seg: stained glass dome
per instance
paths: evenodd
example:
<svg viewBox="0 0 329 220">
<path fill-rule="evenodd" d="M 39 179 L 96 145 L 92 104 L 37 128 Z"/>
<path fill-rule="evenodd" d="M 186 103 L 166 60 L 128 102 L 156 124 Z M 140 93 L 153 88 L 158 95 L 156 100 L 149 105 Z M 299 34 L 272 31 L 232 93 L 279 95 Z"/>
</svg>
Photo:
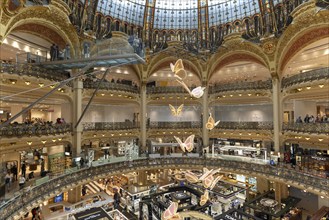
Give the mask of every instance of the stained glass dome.
<svg viewBox="0 0 329 220">
<path fill-rule="evenodd" d="M 259 13 L 260 9 L 259 2 L 258 0 L 98 0 L 97 11 L 107 16 L 124 21 L 134 25 L 142 26 L 146 23 L 151 24 L 153 29 L 196 29 L 201 26 L 207 25 L 209 27 L 233 21 L 237 19 L 243 19 L 244 17 Z M 275 5 L 280 0 L 274 0 Z M 261 0 L 265 3 L 267 0 Z"/>
</svg>

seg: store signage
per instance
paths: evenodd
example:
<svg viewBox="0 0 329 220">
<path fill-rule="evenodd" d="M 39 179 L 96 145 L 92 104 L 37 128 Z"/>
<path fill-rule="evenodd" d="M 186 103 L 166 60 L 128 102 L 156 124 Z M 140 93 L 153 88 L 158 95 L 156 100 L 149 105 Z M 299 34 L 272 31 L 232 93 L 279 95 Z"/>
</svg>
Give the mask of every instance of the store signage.
<svg viewBox="0 0 329 220">
<path fill-rule="evenodd" d="M 237 219 L 231 216 L 227 215 L 225 215 L 225 218 L 229 220 L 237 220 Z"/>
<path fill-rule="evenodd" d="M 79 213 L 74 215 L 74 217 L 78 220 L 96 220 L 105 218 L 109 219 L 109 216 L 103 209 L 99 208 L 92 208 L 90 209 Z"/>
<path fill-rule="evenodd" d="M 311 156 L 312 159 L 320 161 L 326 161 L 327 159 L 328 158 L 321 157 Z"/>
</svg>

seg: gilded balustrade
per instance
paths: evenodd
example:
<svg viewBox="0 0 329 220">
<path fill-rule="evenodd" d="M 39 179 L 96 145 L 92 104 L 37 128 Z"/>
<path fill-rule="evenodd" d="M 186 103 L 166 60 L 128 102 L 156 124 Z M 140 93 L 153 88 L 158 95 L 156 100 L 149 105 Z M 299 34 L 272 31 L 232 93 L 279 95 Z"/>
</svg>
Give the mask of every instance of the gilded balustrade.
<svg viewBox="0 0 329 220">
<path fill-rule="evenodd" d="M 154 169 L 169 168 L 202 169 L 203 167 L 212 168 L 221 168 L 223 172 L 227 172 L 248 173 L 249 175 L 262 176 L 273 181 L 282 181 L 298 187 L 304 187 L 318 192 L 322 194 L 329 191 L 329 179 L 319 177 L 284 167 L 278 166 L 273 166 L 257 164 L 250 163 L 209 158 L 185 158 L 179 157 L 175 158 L 163 157 L 161 158 L 147 159 L 143 158 L 132 161 L 128 161 L 113 163 L 106 163 L 101 165 L 83 169 L 51 179 L 44 183 L 34 187 L 29 190 L 22 191 L 16 196 L 4 204 L 0 208 L 0 215 L 5 219 L 12 219 L 18 215 L 20 216 L 29 211 L 28 208 L 31 204 L 39 203 L 51 197 L 55 192 L 68 190 L 74 186 L 83 184 L 96 178 L 101 178 L 109 175 L 113 175 L 125 172 L 129 172 L 151 168 Z"/>
<path fill-rule="evenodd" d="M 131 93 L 139 93 L 139 88 L 135 86 L 125 84 L 115 83 L 104 81 L 102 82 L 101 83 L 99 89 L 103 90 L 107 90 L 120 91 Z M 83 87 L 87 89 L 94 89 L 97 87 L 98 83 L 98 81 L 86 80 L 83 83 Z"/>
<path fill-rule="evenodd" d="M 215 128 L 216 129 L 222 129 L 235 130 L 239 129 L 240 130 L 273 130 L 273 122 L 228 122 L 222 121 L 224 122 L 220 122 Z"/>
<path fill-rule="evenodd" d="M 155 87 L 147 87 L 147 94 L 170 94 L 175 93 L 173 94 L 180 93 L 186 93 L 186 89 L 185 91 L 184 88 L 180 86 L 159 86 Z"/>
<path fill-rule="evenodd" d="M 65 71 L 61 71 L 45 69 L 41 67 L 34 65 L 26 63 L 24 64 L 10 64 L 2 62 L 0 62 L 0 72 L 3 73 L 22 75 L 34 77 L 47 79 L 53 81 L 62 81 L 66 79 L 70 78 L 70 73 Z"/>
<path fill-rule="evenodd" d="M 193 121 L 177 122 L 164 122 L 158 121 L 160 122 L 151 122 L 148 124 L 148 128 L 153 129 L 184 129 L 197 128 L 201 128 L 202 126 L 201 122 L 197 121 Z"/>
<path fill-rule="evenodd" d="M 210 86 L 209 89 L 209 93 L 212 94 L 224 92 L 233 91 L 238 91 L 243 90 L 247 91 L 254 90 L 271 90 L 272 88 L 272 81 L 270 80 L 265 80 L 267 81 L 248 82 L 238 82 L 226 84 L 215 84 L 214 86 Z"/>
<path fill-rule="evenodd" d="M 0 138 L 3 137 L 13 137 L 32 136 L 53 135 L 58 134 L 63 134 L 67 132 L 72 132 L 72 125 L 69 123 L 65 123 L 63 124 L 12 124 L 7 126 L 0 129 Z"/>
<path fill-rule="evenodd" d="M 329 122 L 319 123 L 297 123 L 291 122 L 293 123 L 283 123 L 282 127 L 283 131 L 301 132 L 304 133 L 323 134 L 329 134 Z"/>
<path fill-rule="evenodd" d="M 327 67 L 325 68 L 324 68 L 312 70 L 298 74 L 294 75 L 290 77 L 286 77 L 282 79 L 281 86 L 282 88 L 286 88 L 294 85 L 298 85 L 302 83 L 315 81 L 324 80 L 329 80 L 329 68 Z"/>
<path fill-rule="evenodd" d="M 86 131 L 91 131 L 108 130 L 127 130 L 132 129 L 139 128 L 139 123 L 127 122 L 89 122 L 87 123 L 83 123 L 83 130 Z"/>
</svg>

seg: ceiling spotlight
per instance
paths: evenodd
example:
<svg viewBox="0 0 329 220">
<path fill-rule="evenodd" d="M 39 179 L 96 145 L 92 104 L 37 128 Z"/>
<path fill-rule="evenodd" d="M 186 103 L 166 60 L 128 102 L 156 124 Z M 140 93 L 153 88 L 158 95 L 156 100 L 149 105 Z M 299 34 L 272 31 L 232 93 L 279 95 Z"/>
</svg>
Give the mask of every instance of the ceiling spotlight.
<svg viewBox="0 0 329 220">
<path fill-rule="evenodd" d="M 27 85 L 30 85 L 32 83 L 29 81 L 25 81 L 26 86 Z"/>
<path fill-rule="evenodd" d="M 301 91 L 302 91 L 302 88 L 299 88 L 296 90 Z"/>
<path fill-rule="evenodd" d="M 10 79 L 10 81 L 9 79 L 10 83 L 14 85 L 15 83 L 16 85 L 17 80 L 15 79 Z"/>
<path fill-rule="evenodd" d="M 58 138 L 58 141 L 61 141 L 62 139 L 63 138 Z"/>
<path fill-rule="evenodd" d="M 104 92 L 103 94 L 102 92 L 101 96 L 105 96 Z"/>
<path fill-rule="evenodd" d="M 115 94 L 110 94 L 110 96 L 113 96 Z"/>
<path fill-rule="evenodd" d="M 323 197 L 325 196 L 320 196 L 321 199 L 325 198 Z"/>
<path fill-rule="evenodd" d="M 323 141 L 323 138 L 321 138 L 317 139 L 321 142 Z"/>
<path fill-rule="evenodd" d="M 98 135 L 94 134 L 93 137 L 96 137 Z"/>
<path fill-rule="evenodd" d="M 60 92 L 63 93 L 66 91 L 63 89 L 61 89 Z"/>
<path fill-rule="evenodd" d="M 106 134 L 102 134 L 102 137 L 106 136 L 104 135 Z"/>
<path fill-rule="evenodd" d="M 44 86 L 44 83 L 39 83 L 39 86 L 42 87 Z"/>
<path fill-rule="evenodd" d="M 319 87 L 322 88 L 324 87 L 324 84 L 320 84 Z"/>
<path fill-rule="evenodd" d="M 56 139 L 52 139 L 52 142 L 56 142 Z"/>
<path fill-rule="evenodd" d="M 32 141 L 27 141 L 28 146 L 29 145 L 32 145 Z"/>
<path fill-rule="evenodd" d="M 233 94 L 231 94 L 230 97 L 233 97 Z"/>
<path fill-rule="evenodd" d="M 309 137 L 305 137 L 306 140 L 310 140 L 310 138 Z"/>
<path fill-rule="evenodd" d="M 249 93 L 248 96 L 249 96 L 253 95 Z"/>
<path fill-rule="evenodd" d="M 239 94 L 240 98 L 242 95 L 243 94 Z"/>
<path fill-rule="evenodd" d="M 221 96 L 224 98 L 227 96 L 225 95 Z"/>
<path fill-rule="evenodd" d="M 309 90 L 311 89 L 311 86 L 307 86 L 306 89 Z"/>
<path fill-rule="evenodd" d="M 45 140 L 40 141 L 43 143 L 41 144 L 44 144 L 48 141 Z"/>
<path fill-rule="evenodd" d="M 54 83 L 53 85 L 50 85 L 50 88 L 54 88 L 55 87 Z"/>
</svg>

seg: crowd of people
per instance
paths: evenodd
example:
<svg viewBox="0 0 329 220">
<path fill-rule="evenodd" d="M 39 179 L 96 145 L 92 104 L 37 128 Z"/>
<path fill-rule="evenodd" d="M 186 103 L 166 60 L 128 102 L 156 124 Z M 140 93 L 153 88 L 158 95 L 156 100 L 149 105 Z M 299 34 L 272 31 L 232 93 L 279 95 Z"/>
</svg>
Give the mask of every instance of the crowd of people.
<svg viewBox="0 0 329 220">
<path fill-rule="evenodd" d="M 61 60 L 65 60 L 70 59 L 70 46 L 67 44 L 63 50 L 64 51 L 61 51 L 58 45 L 54 44 L 50 47 L 50 61 Z"/>
<path fill-rule="evenodd" d="M 312 114 L 310 117 L 307 113 L 303 120 L 301 116 L 300 116 L 296 119 L 296 123 L 329 123 L 329 118 L 324 114 L 321 116 L 319 113 L 315 118 Z"/>
</svg>

